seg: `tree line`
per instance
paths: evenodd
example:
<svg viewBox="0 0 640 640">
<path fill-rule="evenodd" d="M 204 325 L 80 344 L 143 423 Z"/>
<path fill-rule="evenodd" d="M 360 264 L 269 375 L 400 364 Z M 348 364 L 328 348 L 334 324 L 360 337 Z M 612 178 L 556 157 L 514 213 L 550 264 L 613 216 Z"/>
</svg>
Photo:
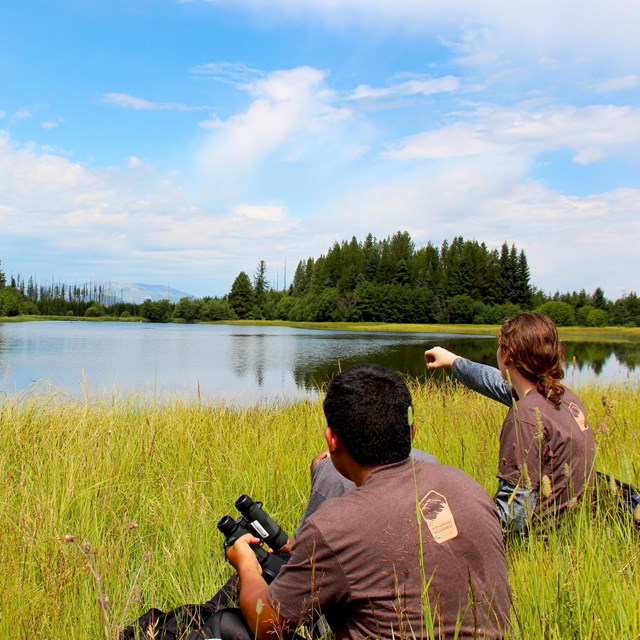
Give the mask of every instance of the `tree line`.
<svg viewBox="0 0 640 640">
<path fill-rule="evenodd" d="M 11 277 L 10 283 L 0 268 L 0 315 L 36 314 L 75 317 L 100 316 L 141 318 L 154 322 L 193 322 L 238 319 L 259 320 L 379 322 L 390 323 L 499 324 L 518 311 L 535 309 L 549 315 L 559 325 L 605 326 L 610 325 L 640 326 L 640 298 L 632 292 L 614 301 L 607 300 L 602 290 L 546 294 L 532 285 L 526 255 L 513 244 L 503 243 L 500 249 L 489 249 L 485 244 L 458 236 L 437 246 L 431 243 L 417 249 L 408 231 L 401 231 L 380 241 L 370 234 L 361 242 L 357 238 L 333 244 L 324 255 L 299 261 L 291 284 L 284 290 L 275 290 L 269 282 L 266 261 L 260 260 L 252 277 L 242 270 L 233 282 L 230 291 L 222 297 L 184 298 L 174 304 L 168 300 L 146 301 L 141 304 L 125 303 L 107 295 L 105 287 L 97 283 L 69 286 L 55 284 L 40 286 L 31 278 Z"/>
</svg>

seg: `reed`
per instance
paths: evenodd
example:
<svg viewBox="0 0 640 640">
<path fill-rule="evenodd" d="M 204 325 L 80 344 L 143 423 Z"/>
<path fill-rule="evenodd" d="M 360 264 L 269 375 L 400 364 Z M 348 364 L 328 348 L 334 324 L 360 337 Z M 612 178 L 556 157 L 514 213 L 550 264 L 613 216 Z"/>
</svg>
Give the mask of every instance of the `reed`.
<svg viewBox="0 0 640 640">
<path fill-rule="evenodd" d="M 243 407 L 196 400 L 155 401 L 139 396 L 72 399 L 53 393 L 49 395 L 31 394 L 3 397 L 0 412 L 0 637 L 33 638 L 116 638 L 118 629 L 152 606 L 162 609 L 209 599 L 231 573 L 222 553 L 222 538 L 215 526 L 221 515 L 236 514 L 232 503 L 244 492 L 263 502 L 271 514 L 291 533 L 303 511 L 309 489 L 309 461 L 323 446 L 324 419 L 320 400 Z M 595 513 L 584 504 L 559 529 L 538 533 L 508 549 L 514 603 L 513 618 L 517 638 L 637 638 L 640 634 L 640 615 L 636 600 L 640 589 L 638 535 L 603 507 Z M 417 446 L 434 453 L 442 463 L 459 466 L 493 493 L 499 430 L 506 409 L 453 383 L 443 384 L 410 382 L 416 406 Z M 598 468 L 639 485 L 640 481 L 640 401 L 634 386 L 581 389 L 598 442 Z"/>
</svg>

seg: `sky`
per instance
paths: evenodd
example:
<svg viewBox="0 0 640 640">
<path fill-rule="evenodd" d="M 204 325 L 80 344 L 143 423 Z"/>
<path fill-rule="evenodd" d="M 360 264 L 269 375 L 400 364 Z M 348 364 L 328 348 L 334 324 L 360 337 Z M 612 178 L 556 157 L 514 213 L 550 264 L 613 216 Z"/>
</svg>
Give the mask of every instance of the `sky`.
<svg viewBox="0 0 640 640">
<path fill-rule="evenodd" d="M 0 262 L 6 274 L 50 282 L 152 283 L 178 288 L 196 296 L 225 295 L 241 270 L 252 276 L 263 259 L 273 288 L 289 285 L 299 261 L 325 254 L 334 243 L 371 234 L 381 241 L 399 231 L 409 232 L 417 248 L 461 236 L 498 248 L 504 241 L 526 251 L 533 285 L 545 292 L 603 289 L 610 300 L 640 289 L 640 3 L 631 0 L 269 0 L 9 0 L 0 4 Z"/>
</svg>

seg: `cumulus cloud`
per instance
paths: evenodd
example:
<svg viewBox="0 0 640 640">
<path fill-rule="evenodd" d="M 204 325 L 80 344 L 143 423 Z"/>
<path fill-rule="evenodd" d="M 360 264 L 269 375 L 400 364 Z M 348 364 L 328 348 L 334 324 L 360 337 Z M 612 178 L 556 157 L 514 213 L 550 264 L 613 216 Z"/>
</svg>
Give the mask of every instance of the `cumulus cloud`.
<svg viewBox="0 0 640 640">
<path fill-rule="evenodd" d="M 24 242 L 28 241 L 31 254 L 65 256 L 64 273 L 57 273 L 58 277 L 71 281 L 90 277 L 97 272 L 104 274 L 106 264 L 112 277 L 124 281 L 155 281 L 168 278 L 194 284 L 196 296 L 226 291 L 230 286 L 228 270 L 235 273 L 262 258 L 268 261 L 281 261 L 283 236 L 298 225 L 284 206 L 273 202 L 240 205 L 234 209 L 211 209 L 186 195 L 178 175 L 161 174 L 135 157 L 130 158 L 125 167 L 91 168 L 51 153 L 43 153 L 33 145 L 14 142 L 6 132 L 0 132 L 0 222 L 7 248 L 2 257 L 4 265 L 20 264 L 22 275 L 37 275 L 37 269 L 29 273 L 30 258 L 24 254 Z M 255 257 L 258 237 L 263 255 Z M 222 282 L 214 284 L 217 271 Z"/>
<path fill-rule="evenodd" d="M 200 155 L 201 165 L 212 175 L 229 179 L 248 171 L 258 163 L 277 151 L 281 152 L 281 159 L 295 160 L 297 152 L 293 142 L 300 136 L 321 137 L 331 124 L 351 117 L 352 110 L 334 105 L 335 94 L 325 87 L 325 73 L 310 67 L 300 67 L 287 70 L 275 71 L 256 81 L 245 85 L 245 90 L 252 96 L 252 101 L 246 110 L 225 120 L 217 118 L 201 123 L 204 127 L 211 128 L 211 132 Z"/>
<path fill-rule="evenodd" d="M 474 122 L 458 122 L 442 128 L 415 134 L 393 144 L 382 156 L 394 160 L 449 158 L 458 158 L 470 155 L 505 153 L 523 154 L 532 157 L 544 152 L 567 148 L 574 152 L 573 161 L 579 164 L 588 164 L 606 157 L 626 157 L 637 158 L 640 141 L 640 109 L 607 105 L 593 105 L 581 108 L 565 106 L 540 110 L 530 110 L 525 107 L 517 108 L 484 108 L 473 114 Z"/>
<path fill-rule="evenodd" d="M 287 212 L 286 207 L 282 204 L 271 203 L 262 205 L 248 204 L 238 204 L 235 208 L 235 212 L 241 217 L 249 221 L 253 220 L 275 222 L 281 222 L 287 218 Z"/>
</svg>

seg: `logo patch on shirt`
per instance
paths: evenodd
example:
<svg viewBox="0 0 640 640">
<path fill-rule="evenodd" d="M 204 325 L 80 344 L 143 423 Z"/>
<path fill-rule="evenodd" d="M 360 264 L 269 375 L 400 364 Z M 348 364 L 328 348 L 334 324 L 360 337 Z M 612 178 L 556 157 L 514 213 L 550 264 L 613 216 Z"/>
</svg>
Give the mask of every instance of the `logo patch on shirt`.
<svg viewBox="0 0 640 640">
<path fill-rule="evenodd" d="M 579 407 L 575 403 L 571 402 L 568 404 L 568 408 L 571 413 L 576 421 L 580 429 L 584 431 L 588 429 L 588 425 L 586 424 L 586 420 L 585 416 Z"/>
<path fill-rule="evenodd" d="M 442 495 L 432 490 L 427 493 L 420 503 L 420 509 L 422 516 L 428 527 L 436 543 L 440 544 L 457 537 L 458 533 L 456 523 L 446 498 Z"/>
</svg>

